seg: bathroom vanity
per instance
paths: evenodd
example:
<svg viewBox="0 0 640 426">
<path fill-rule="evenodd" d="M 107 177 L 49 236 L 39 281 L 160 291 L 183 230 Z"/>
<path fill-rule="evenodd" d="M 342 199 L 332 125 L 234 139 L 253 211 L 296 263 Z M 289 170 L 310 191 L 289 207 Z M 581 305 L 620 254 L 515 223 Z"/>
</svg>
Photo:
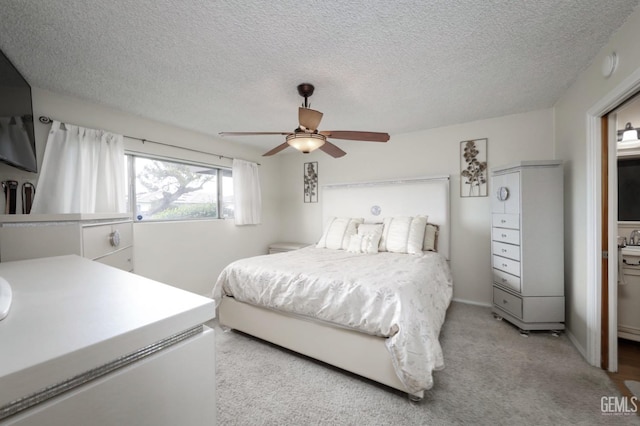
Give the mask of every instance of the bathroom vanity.
<svg viewBox="0 0 640 426">
<path fill-rule="evenodd" d="M 215 388 L 214 331 L 203 324 L 215 316 L 214 300 L 166 285 L 75 255 L 0 263 L 0 275 L 12 286 L 12 303 L 7 316 L 0 323 L 0 424 L 16 425 L 215 425 Z"/>
<path fill-rule="evenodd" d="M 621 264 L 618 273 L 618 285 L 617 289 L 618 297 L 618 336 L 630 340 L 640 341 L 640 311 L 638 308 L 640 301 L 640 245 L 629 245 L 620 249 L 618 254 Z M 634 230 L 640 229 L 640 223 L 636 222 L 619 222 L 618 229 L 620 235 L 628 237 L 629 242 L 631 240 L 630 236 Z"/>
</svg>

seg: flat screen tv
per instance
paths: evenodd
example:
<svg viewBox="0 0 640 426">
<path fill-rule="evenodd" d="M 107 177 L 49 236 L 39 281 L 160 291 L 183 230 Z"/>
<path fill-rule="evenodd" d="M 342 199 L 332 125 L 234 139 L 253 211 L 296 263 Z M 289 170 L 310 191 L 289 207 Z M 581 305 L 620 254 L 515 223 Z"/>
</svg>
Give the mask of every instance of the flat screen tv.
<svg viewBox="0 0 640 426">
<path fill-rule="evenodd" d="M 0 50 L 0 161 L 29 172 L 37 172 L 37 165 L 31 91 L 31 87 L 5 55 Z"/>
</svg>

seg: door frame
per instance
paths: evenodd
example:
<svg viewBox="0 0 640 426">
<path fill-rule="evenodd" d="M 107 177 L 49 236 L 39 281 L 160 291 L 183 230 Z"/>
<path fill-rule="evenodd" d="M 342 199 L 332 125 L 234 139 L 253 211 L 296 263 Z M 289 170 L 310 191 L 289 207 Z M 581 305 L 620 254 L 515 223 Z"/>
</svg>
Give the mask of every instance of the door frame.
<svg viewBox="0 0 640 426">
<path fill-rule="evenodd" d="M 601 189 L 602 193 L 601 200 L 601 249 L 603 254 L 605 253 L 614 254 L 609 249 L 608 244 L 610 232 L 609 219 L 609 208 L 610 204 L 609 199 L 610 192 L 609 187 L 609 158 L 610 160 L 609 149 L 610 141 L 608 135 L 610 113 L 601 117 L 600 121 L 601 129 Z M 601 358 L 600 367 L 603 369 L 609 369 L 611 357 L 609 339 L 610 332 L 609 327 L 610 323 L 609 318 L 609 305 L 610 301 L 609 294 L 609 276 L 610 270 L 608 256 L 603 255 L 600 260 L 601 264 L 601 290 L 600 294 L 601 298 L 600 308 L 601 312 L 601 324 L 600 328 L 601 344 Z"/>
<path fill-rule="evenodd" d="M 602 144 L 603 140 L 601 119 L 640 90 L 640 67 L 593 105 L 586 113 L 587 165 L 587 183 L 586 187 L 587 213 L 586 229 L 587 271 L 587 298 L 586 315 L 587 327 L 586 356 L 589 363 L 595 366 L 600 366 L 602 359 L 601 353 L 603 346 L 601 334 L 603 314 L 617 313 L 617 298 L 612 297 L 612 291 L 617 295 L 617 286 L 607 287 L 608 303 L 608 313 L 602 311 L 603 296 L 602 263 L 603 229 L 608 229 L 607 244 L 609 254 L 617 251 L 616 232 L 612 234 L 612 217 L 603 225 L 602 206 L 603 198 L 602 183 Z M 611 369 L 613 359 L 617 360 L 617 315 L 608 315 L 608 348 L 609 360 L 607 368 Z M 608 282 L 614 282 L 617 278 L 617 256 L 608 256 Z M 616 167 L 609 167 L 609 178 L 607 183 L 609 204 L 614 193 L 617 198 L 617 188 L 612 188 L 617 176 L 612 179 L 610 175 L 616 171 Z M 609 165 L 613 159 L 611 153 L 615 146 L 609 143 Z M 612 129 L 607 133 L 611 134 Z"/>
</svg>

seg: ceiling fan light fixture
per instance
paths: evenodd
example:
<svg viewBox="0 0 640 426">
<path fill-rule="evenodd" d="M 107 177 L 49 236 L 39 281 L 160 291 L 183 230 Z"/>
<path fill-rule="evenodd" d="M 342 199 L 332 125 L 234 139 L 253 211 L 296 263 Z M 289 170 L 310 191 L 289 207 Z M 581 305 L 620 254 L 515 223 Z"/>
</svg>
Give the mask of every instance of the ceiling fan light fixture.
<svg viewBox="0 0 640 426">
<path fill-rule="evenodd" d="M 324 145 L 326 141 L 326 137 L 322 134 L 312 133 L 297 132 L 289 135 L 286 138 L 286 142 L 291 146 L 300 151 L 304 153 L 309 153 L 315 150 Z"/>
</svg>

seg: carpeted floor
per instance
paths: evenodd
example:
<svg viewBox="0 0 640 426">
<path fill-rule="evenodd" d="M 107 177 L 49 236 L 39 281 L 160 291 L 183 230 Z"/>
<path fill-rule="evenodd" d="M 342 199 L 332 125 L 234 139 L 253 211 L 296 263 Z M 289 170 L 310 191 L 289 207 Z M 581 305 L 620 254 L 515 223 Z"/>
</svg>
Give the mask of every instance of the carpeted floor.
<svg viewBox="0 0 640 426">
<path fill-rule="evenodd" d="M 217 391 L 218 425 L 435 425 L 466 424 L 497 425 L 640 424 L 640 417 L 633 415 L 603 415 L 601 411 L 601 397 L 621 395 L 603 371 L 587 364 L 564 335 L 558 337 L 542 332 L 523 337 L 509 323 L 493 319 L 489 308 L 453 303 L 449 310 L 441 336 L 446 366 L 444 370 L 434 373 L 435 384 L 420 403 L 410 403 L 406 395 L 364 379 L 239 333 L 217 331 Z"/>
</svg>

